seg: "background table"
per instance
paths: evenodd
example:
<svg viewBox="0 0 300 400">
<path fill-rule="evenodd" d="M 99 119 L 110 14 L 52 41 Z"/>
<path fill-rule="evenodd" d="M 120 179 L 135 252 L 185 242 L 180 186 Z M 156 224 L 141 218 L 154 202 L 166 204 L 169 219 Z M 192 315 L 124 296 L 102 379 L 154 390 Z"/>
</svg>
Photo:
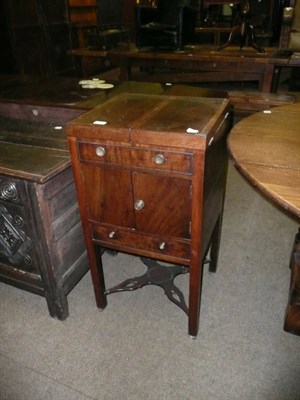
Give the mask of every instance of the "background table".
<svg viewBox="0 0 300 400">
<path fill-rule="evenodd" d="M 85 49 L 74 49 L 68 53 L 81 61 L 81 69 L 84 76 L 90 73 L 83 68 L 86 64 L 85 59 L 102 59 L 113 65 L 120 66 L 120 80 L 141 80 L 157 82 L 187 82 L 191 83 L 208 82 L 253 81 L 258 81 L 260 91 L 268 93 L 276 90 L 278 82 L 277 75 L 280 67 L 286 66 L 289 62 L 289 58 L 278 54 L 277 50 L 273 48 L 266 48 L 265 54 L 258 54 L 253 48 L 240 50 L 236 47 L 229 47 L 218 53 L 209 46 L 195 46 L 186 46 L 182 52 L 155 51 L 150 49 L 141 51 L 131 46 L 116 48 L 108 51 Z M 144 73 L 133 74 L 136 68 L 141 69 Z"/>
</svg>

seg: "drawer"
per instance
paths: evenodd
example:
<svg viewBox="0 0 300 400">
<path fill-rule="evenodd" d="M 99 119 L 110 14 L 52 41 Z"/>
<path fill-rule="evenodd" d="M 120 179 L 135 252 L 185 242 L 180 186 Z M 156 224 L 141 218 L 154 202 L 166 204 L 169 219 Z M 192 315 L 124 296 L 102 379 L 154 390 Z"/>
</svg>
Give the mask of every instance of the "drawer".
<svg viewBox="0 0 300 400">
<path fill-rule="evenodd" d="M 144 59 L 140 59 L 128 60 L 129 64 L 136 67 L 138 66 L 142 67 L 149 66 L 165 69 L 171 69 L 173 68 L 178 70 L 179 68 L 184 69 L 187 71 L 225 71 L 238 71 L 240 67 L 241 63 L 235 60 L 231 61 L 226 60 L 226 63 L 220 57 L 219 59 L 215 58 L 213 60 L 207 59 L 204 57 L 199 58 L 192 55 L 187 59 L 156 59 L 151 61 Z"/>
<path fill-rule="evenodd" d="M 200 65 L 200 69 L 203 71 L 211 71 L 209 72 L 216 71 L 221 71 L 225 73 L 230 71 L 239 71 L 240 67 L 240 63 L 239 63 L 235 61 L 230 62 L 226 61 L 226 63 L 222 62 L 221 60 L 205 61 L 202 60 Z"/>
<path fill-rule="evenodd" d="M 143 168 L 181 173 L 192 174 L 193 164 L 192 154 L 187 152 L 178 153 L 180 152 L 165 151 L 160 149 L 153 149 L 149 150 L 126 147 L 116 146 L 98 143 L 78 142 L 78 150 L 80 160 L 96 162 L 107 164 L 111 164 L 134 168 Z"/>
<path fill-rule="evenodd" d="M 178 238 L 160 237 L 139 232 L 130 228 L 118 227 L 106 224 L 93 224 L 93 240 L 101 246 L 116 249 L 122 251 L 153 257 L 155 252 L 155 257 L 159 259 L 168 259 L 174 262 L 179 261 L 185 264 L 187 264 L 190 257 L 190 240 L 186 240 Z"/>
</svg>

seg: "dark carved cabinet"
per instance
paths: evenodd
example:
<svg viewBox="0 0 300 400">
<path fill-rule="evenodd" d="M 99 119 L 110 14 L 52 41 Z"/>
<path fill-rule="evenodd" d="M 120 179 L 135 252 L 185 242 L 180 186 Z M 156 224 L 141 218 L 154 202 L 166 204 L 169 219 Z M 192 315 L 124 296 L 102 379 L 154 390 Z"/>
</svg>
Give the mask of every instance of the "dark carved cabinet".
<svg viewBox="0 0 300 400">
<path fill-rule="evenodd" d="M 21 273 L 27 272 L 31 274 L 37 274 L 37 262 L 35 254 L 33 250 L 33 242 L 37 240 L 34 234 L 35 228 L 32 224 L 32 219 L 29 211 L 23 205 L 29 202 L 25 183 L 17 179 L 1 176 L 0 180 L 0 261 L 7 262 L 12 266 L 17 266 Z"/>
<path fill-rule="evenodd" d="M 180 265 L 188 269 L 190 273 L 189 306 L 187 312 L 189 319 L 189 332 L 192 337 L 197 335 L 200 306 L 202 267 L 205 256 L 210 249 L 210 270 L 215 271 L 217 259 L 223 204 L 227 161 L 226 148 L 226 137 L 230 123 L 229 102 L 224 99 L 198 98 L 129 94 L 124 94 L 113 98 L 102 105 L 72 121 L 67 126 L 74 175 L 98 308 L 105 308 L 107 294 L 111 291 L 105 287 L 99 248 L 107 248 Z"/>
<path fill-rule="evenodd" d="M 82 111 L 73 109 L 21 104 L 10 102 L 0 102 L 0 150 L 1 154 L 0 177 L 0 281 L 46 297 L 50 316 L 64 320 L 68 315 L 67 295 L 88 269 L 87 256 L 83 236 L 69 154 L 63 127 L 67 120 L 79 115 Z"/>
</svg>

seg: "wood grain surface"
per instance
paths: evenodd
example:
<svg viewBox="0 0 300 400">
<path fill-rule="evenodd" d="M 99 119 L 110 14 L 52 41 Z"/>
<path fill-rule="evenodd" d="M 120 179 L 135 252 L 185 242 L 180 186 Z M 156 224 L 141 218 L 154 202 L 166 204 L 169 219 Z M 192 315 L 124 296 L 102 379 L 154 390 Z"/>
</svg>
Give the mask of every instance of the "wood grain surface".
<svg viewBox="0 0 300 400">
<path fill-rule="evenodd" d="M 234 163 L 237 168 L 250 182 L 254 186 L 272 201 L 297 219 L 300 219 L 300 103 L 283 106 L 255 114 L 239 122 L 232 130 L 228 139 L 228 147 Z"/>
</svg>

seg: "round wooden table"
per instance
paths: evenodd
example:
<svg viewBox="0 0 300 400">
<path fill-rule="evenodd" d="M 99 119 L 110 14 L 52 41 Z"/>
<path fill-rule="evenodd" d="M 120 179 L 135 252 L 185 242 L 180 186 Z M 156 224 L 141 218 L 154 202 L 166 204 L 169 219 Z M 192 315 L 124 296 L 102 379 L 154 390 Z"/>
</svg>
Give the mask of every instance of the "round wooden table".
<svg viewBox="0 0 300 400">
<path fill-rule="evenodd" d="M 295 104 L 278 107 L 258 113 L 246 118 L 234 126 L 228 138 L 228 147 L 231 158 L 238 171 L 258 190 L 279 207 L 300 222 L 300 102 Z M 300 229 L 296 236 L 291 261 L 291 282 L 288 306 L 286 312 L 284 330 L 300 335 Z"/>
</svg>

